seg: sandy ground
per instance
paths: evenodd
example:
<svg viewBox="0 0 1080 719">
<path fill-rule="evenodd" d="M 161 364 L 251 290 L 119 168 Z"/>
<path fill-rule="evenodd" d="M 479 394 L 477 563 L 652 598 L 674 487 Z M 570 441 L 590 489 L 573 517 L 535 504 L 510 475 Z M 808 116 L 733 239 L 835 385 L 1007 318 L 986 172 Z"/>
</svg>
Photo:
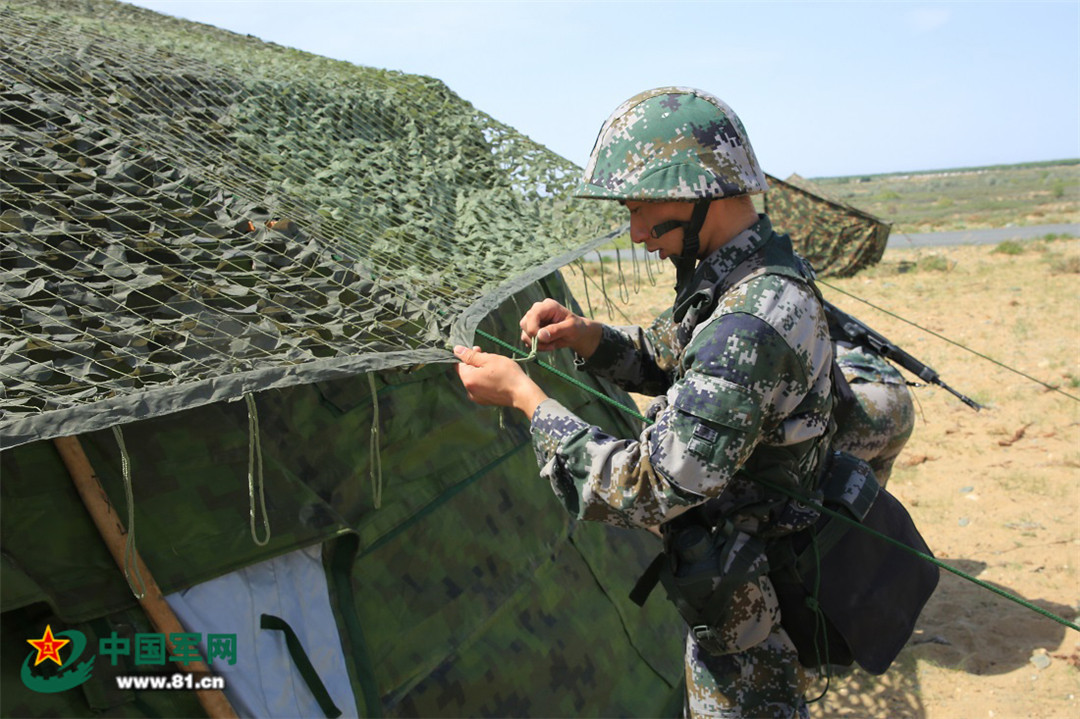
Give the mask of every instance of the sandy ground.
<svg viewBox="0 0 1080 719">
<path fill-rule="evenodd" d="M 888 250 L 881 264 L 852 278 L 822 280 L 826 297 L 938 371 L 945 382 L 986 406 L 977 413 L 937 386 L 913 388 L 920 420 L 887 486 L 908 508 L 935 555 L 950 566 L 1074 623 L 1080 606 L 1080 258 L 1080 240 L 1022 242 L 1018 255 L 983 246 Z M 814 717 L 1032 718 L 1069 719 L 1080 717 L 1080 633 L 945 570 L 938 588 L 921 615 L 916 632 L 891 669 L 879 678 L 857 671 L 832 679 L 828 695 L 811 709 Z M 608 262 L 604 286 L 621 311 L 595 306 L 597 318 L 611 323 L 646 322 L 668 305 L 674 278 L 667 265 L 653 265 L 656 284 L 626 276 L 625 290 Z M 920 326 L 916 327 L 842 293 L 847 292 Z M 581 299 L 581 272 L 568 278 Z M 592 302 L 599 306 L 597 285 L 589 283 Z M 1021 372 L 1056 388 L 1052 389 L 1016 373 Z"/>
</svg>

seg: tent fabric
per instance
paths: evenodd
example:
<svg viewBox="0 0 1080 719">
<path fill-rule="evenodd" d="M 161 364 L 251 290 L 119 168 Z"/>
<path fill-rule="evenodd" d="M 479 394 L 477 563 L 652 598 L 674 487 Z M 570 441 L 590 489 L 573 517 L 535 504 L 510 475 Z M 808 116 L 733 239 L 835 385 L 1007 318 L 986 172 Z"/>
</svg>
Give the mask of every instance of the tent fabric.
<svg viewBox="0 0 1080 719">
<path fill-rule="evenodd" d="M 356 705 L 336 623 L 330 604 L 328 587 L 319 546 L 292 552 L 166 596 L 166 600 L 183 626 L 198 630 L 204 639 L 200 647 L 206 657 L 205 637 L 209 634 L 236 634 L 238 647 L 243 647 L 234 664 L 219 660 L 212 665 L 216 673 L 226 679 L 226 695 L 240 716 L 273 719 L 322 716 L 322 711 L 292 659 L 281 633 L 260 628 L 260 616 L 265 613 L 281 618 L 294 629 L 320 679 L 344 717 L 358 717 Z"/>
<path fill-rule="evenodd" d="M 850 276 L 879 262 L 884 253 L 891 228 L 890 224 L 837 198 L 832 197 L 819 186 L 797 175 L 792 175 L 785 181 L 769 175 L 768 180 L 770 188 L 763 196 L 763 207 L 777 230 L 789 234 L 797 252 L 809 262 L 820 276 Z"/>
<path fill-rule="evenodd" d="M 654 601 L 639 610 L 626 595 L 660 545 L 652 535 L 573 521 L 554 500 L 548 485 L 539 478 L 526 420 L 509 411 L 476 406 L 466 398 L 451 366 L 430 366 L 377 372 L 374 398 L 367 377 L 352 377 L 257 393 L 271 544 L 259 548 L 252 539 L 249 524 L 247 415 L 242 402 L 223 402 L 124 425 L 135 501 L 137 548 L 167 594 L 300 550 L 320 553 L 358 713 L 369 716 L 668 716 L 680 712 L 682 623 L 667 602 Z M 137 609 L 123 576 L 105 551 L 50 443 L 38 440 L 0 453 L 0 543 L 4 550 L 0 591 L 5 622 L 0 648 L 16 668 L 26 655 L 26 639 L 52 620 L 54 629 L 121 623 Z M 537 376 L 550 394 L 614 434 L 634 436 L 636 422 L 545 373 Z M 119 515 L 126 515 L 119 454 L 111 431 L 82 435 L 89 459 Z M 565 284 L 557 273 L 518 292 L 482 323 L 484 331 L 511 341 L 521 308 L 547 296 L 566 297 Z M 5 670 L 0 715 L 24 706 L 49 707 L 62 700 L 65 716 L 89 716 L 92 705 L 83 698 L 34 696 Z M 377 400 L 383 482 L 380 507 L 375 509 L 369 438 Z M 130 716 L 143 716 L 138 693 L 114 699 Z M 605 382 L 577 373 L 598 390 L 629 403 L 629 398 Z M 570 356 L 558 352 L 550 360 L 564 372 L 575 372 Z"/>
</svg>

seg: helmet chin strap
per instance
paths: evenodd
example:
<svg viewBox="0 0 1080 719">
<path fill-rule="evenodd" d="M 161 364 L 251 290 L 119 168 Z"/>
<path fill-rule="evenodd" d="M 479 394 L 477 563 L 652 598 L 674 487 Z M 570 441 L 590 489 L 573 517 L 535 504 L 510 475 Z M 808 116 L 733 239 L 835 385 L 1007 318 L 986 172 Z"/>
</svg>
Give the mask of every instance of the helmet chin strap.
<svg viewBox="0 0 1080 719">
<path fill-rule="evenodd" d="M 679 255 L 673 255 L 669 258 L 675 266 L 677 271 L 676 292 L 676 304 L 679 304 L 683 294 L 687 289 L 696 268 L 700 246 L 700 231 L 704 223 L 712 198 L 704 198 L 696 201 L 689 221 L 669 220 L 655 225 L 651 231 L 653 238 L 658 238 L 670 231 L 681 227 L 684 231 L 683 246 Z"/>
</svg>

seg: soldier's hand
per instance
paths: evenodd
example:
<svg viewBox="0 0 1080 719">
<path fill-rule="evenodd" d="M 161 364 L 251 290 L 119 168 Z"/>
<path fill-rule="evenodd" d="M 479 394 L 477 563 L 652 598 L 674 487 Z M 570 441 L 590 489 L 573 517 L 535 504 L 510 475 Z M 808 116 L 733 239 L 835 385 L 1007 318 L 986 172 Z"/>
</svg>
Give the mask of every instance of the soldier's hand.
<svg viewBox="0 0 1080 719">
<path fill-rule="evenodd" d="M 470 400 L 482 405 L 504 406 L 518 409 L 531 419 L 537 405 L 548 397 L 525 373 L 520 365 L 509 358 L 496 354 L 484 353 L 477 347 L 470 349 L 457 345 L 453 351 L 461 362 L 456 368 Z"/>
<path fill-rule="evenodd" d="M 541 351 L 549 351 L 562 348 L 570 348 L 582 357 L 587 358 L 592 355 L 599 343 L 602 335 L 602 325 L 577 315 L 553 299 L 549 298 L 533 304 L 520 321 L 522 343 L 531 347 L 533 337 L 537 337 L 537 348 Z"/>
</svg>

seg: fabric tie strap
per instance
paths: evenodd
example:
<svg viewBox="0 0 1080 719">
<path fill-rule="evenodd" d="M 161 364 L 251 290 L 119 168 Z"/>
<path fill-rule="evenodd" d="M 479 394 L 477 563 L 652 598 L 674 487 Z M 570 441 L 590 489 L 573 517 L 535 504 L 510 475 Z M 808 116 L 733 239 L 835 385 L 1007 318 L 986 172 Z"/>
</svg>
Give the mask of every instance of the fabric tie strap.
<svg viewBox="0 0 1080 719">
<path fill-rule="evenodd" d="M 334 703 L 329 693 L 316 671 L 295 632 L 289 624 L 279 617 L 263 613 L 260 618 L 260 628 L 265 629 L 276 630 L 284 633 L 289 654 L 303 679 L 325 715 L 329 719 L 335 719 L 343 713 Z"/>
</svg>

